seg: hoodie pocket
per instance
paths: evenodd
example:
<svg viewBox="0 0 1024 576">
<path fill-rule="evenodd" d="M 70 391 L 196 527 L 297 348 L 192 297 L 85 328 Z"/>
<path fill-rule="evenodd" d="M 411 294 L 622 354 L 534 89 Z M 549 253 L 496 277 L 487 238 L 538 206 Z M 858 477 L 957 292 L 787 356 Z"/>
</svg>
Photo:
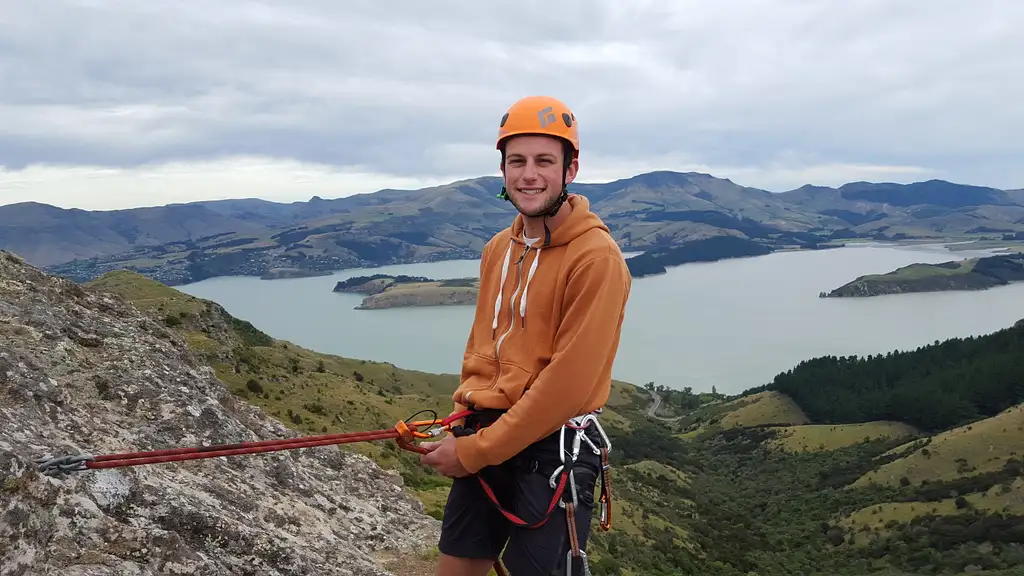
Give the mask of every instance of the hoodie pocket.
<svg viewBox="0 0 1024 576">
<path fill-rule="evenodd" d="M 501 394 L 506 400 L 508 407 L 519 400 L 528 386 L 532 383 L 534 376 L 532 372 L 513 362 L 506 360 L 498 361 L 495 357 L 473 352 L 464 361 L 461 375 L 462 383 L 459 388 L 462 392 L 461 399 L 471 403 L 473 397 L 480 397 L 480 392 L 491 398 L 496 394 Z M 467 393 L 471 398 L 466 398 Z M 490 405 L 494 402 L 486 402 Z"/>
<path fill-rule="evenodd" d="M 510 405 L 516 403 L 522 396 L 527 387 L 531 384 L 534 377 L 532 372 L 515 363 L 503 359 L 500 363 L 500 368 L 496 386 L 508 400 Z"/>
<path fill-rule="evenodd" d="M 466 391 L 473 391 L 486 389 L 491 387 L 494 382 L 495 378 L 497 362 L 496 358 L 478 353 L 472 353 L 464 360 L 461 373 L 462 385 L 459 387 Z"/>
</svg>

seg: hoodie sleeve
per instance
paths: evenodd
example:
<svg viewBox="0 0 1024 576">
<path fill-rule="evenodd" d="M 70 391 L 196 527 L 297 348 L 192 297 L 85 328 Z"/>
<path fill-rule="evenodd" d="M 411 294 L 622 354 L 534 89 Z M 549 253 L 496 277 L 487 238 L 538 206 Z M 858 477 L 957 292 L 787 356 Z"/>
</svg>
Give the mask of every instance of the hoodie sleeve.
<svg viewBox="0 0 1024 576">
<path fill-rule="evenodd" d="M 570 274 L 564 295 L 562 320 L 555 337 L 555 351 L 549 364 L 538 375 L 532 385 L 522 398 L 494 423 L 472 435 L 456 439 L 456 451 L 461 463 L 471 474 L 486 466 L 498 464 L 517 454 L 529 445 L 555 431 L 570 418 L 577 415 L 586 402 L 600 387 L 609 385 L 605 380 L 617 350 L 631 278 L 620 252 L 610 250 L 581 264 Z"/>
</svg>

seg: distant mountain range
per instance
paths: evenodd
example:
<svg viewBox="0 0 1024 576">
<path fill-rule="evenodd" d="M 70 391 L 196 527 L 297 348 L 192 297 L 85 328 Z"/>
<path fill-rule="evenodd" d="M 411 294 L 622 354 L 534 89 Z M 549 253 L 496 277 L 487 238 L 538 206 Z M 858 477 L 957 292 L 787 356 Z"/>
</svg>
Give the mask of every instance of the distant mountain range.
<svg viewBox="0 0 1024 576">
<path fill-rule="evenodd" d="M 0 206 L 0 246 L 51 272 L 85 282 L 115 268 L 128 268 L 172 285 L 223 275 L 254 275 L 268 278 L 320 274 L 343 268 L 478 257 L 487 239 L 511 222 L 514 207 L 495 197 L 502 185 L 498 177 L 484 177 L 416 190 L 386 190 L 331 200 L 315 197 L 306 202 L 278 203 L 255 199 L 212 201 L 113 211 L 63 209 L 34 202 Z M 900 239 L 918 237 L 945 238 L 986 235 L 996 238 L 1024 231 L 1024 190 L 1002 190 L 935 180 L 910 184 L 854 182 L 837 188 L 806 186 L 780 194 L 743 186 L 706 174 L 659 171 L 601 184 L 573 184 L 569 190 L 587 196 L 625 251 L 665 250 L 695 240 L 725 235 L 754 240 L 772 246 L 814 247 L 848 238 Z"/>
</svg>

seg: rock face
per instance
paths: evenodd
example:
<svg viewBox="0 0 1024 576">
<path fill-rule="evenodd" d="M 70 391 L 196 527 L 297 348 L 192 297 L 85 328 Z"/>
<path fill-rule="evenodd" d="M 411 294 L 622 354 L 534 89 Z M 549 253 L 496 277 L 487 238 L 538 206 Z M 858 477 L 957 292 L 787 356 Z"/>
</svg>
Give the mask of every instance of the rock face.
<svg viewBox="0 0 1024 576">
<path fill-rule="evenodd" d="M 412 554 L 436 542 L 438 522 L 422 513 L 422 504 L 404 494 L 393 478 L 368 459 L 332 446 L 270 453 L 77 472 L 57 479 L 39 474 L 32 460 L 46 456 L 113 453 L 291 437 L 294 433 L 253 406 L 231 395 L 210 369 L 195 361 L 183 341 L 115 296 L 90 292 L 70 281 L 48 276 L 7 252 L 0 252 L 0 575 L 196 574 L 205 576 L 250 574 L 387 575 L 373 560 L 377 554 Z"/>
</svg>

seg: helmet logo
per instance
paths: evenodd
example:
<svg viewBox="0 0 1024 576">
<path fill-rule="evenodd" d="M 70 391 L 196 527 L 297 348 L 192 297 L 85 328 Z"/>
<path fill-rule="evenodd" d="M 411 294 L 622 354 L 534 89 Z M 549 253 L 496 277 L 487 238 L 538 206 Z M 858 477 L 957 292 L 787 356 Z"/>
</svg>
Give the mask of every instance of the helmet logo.
<svg viewBox="0 0 1024 576">
<path fill-rule="evenodd" d="M 555 122 L 556 118 L 553 113 L 553 109 L 550 105 L 537 113 L 540 124 L 542 128 L 546 127 L 549 124 Z"/>
</svg>

